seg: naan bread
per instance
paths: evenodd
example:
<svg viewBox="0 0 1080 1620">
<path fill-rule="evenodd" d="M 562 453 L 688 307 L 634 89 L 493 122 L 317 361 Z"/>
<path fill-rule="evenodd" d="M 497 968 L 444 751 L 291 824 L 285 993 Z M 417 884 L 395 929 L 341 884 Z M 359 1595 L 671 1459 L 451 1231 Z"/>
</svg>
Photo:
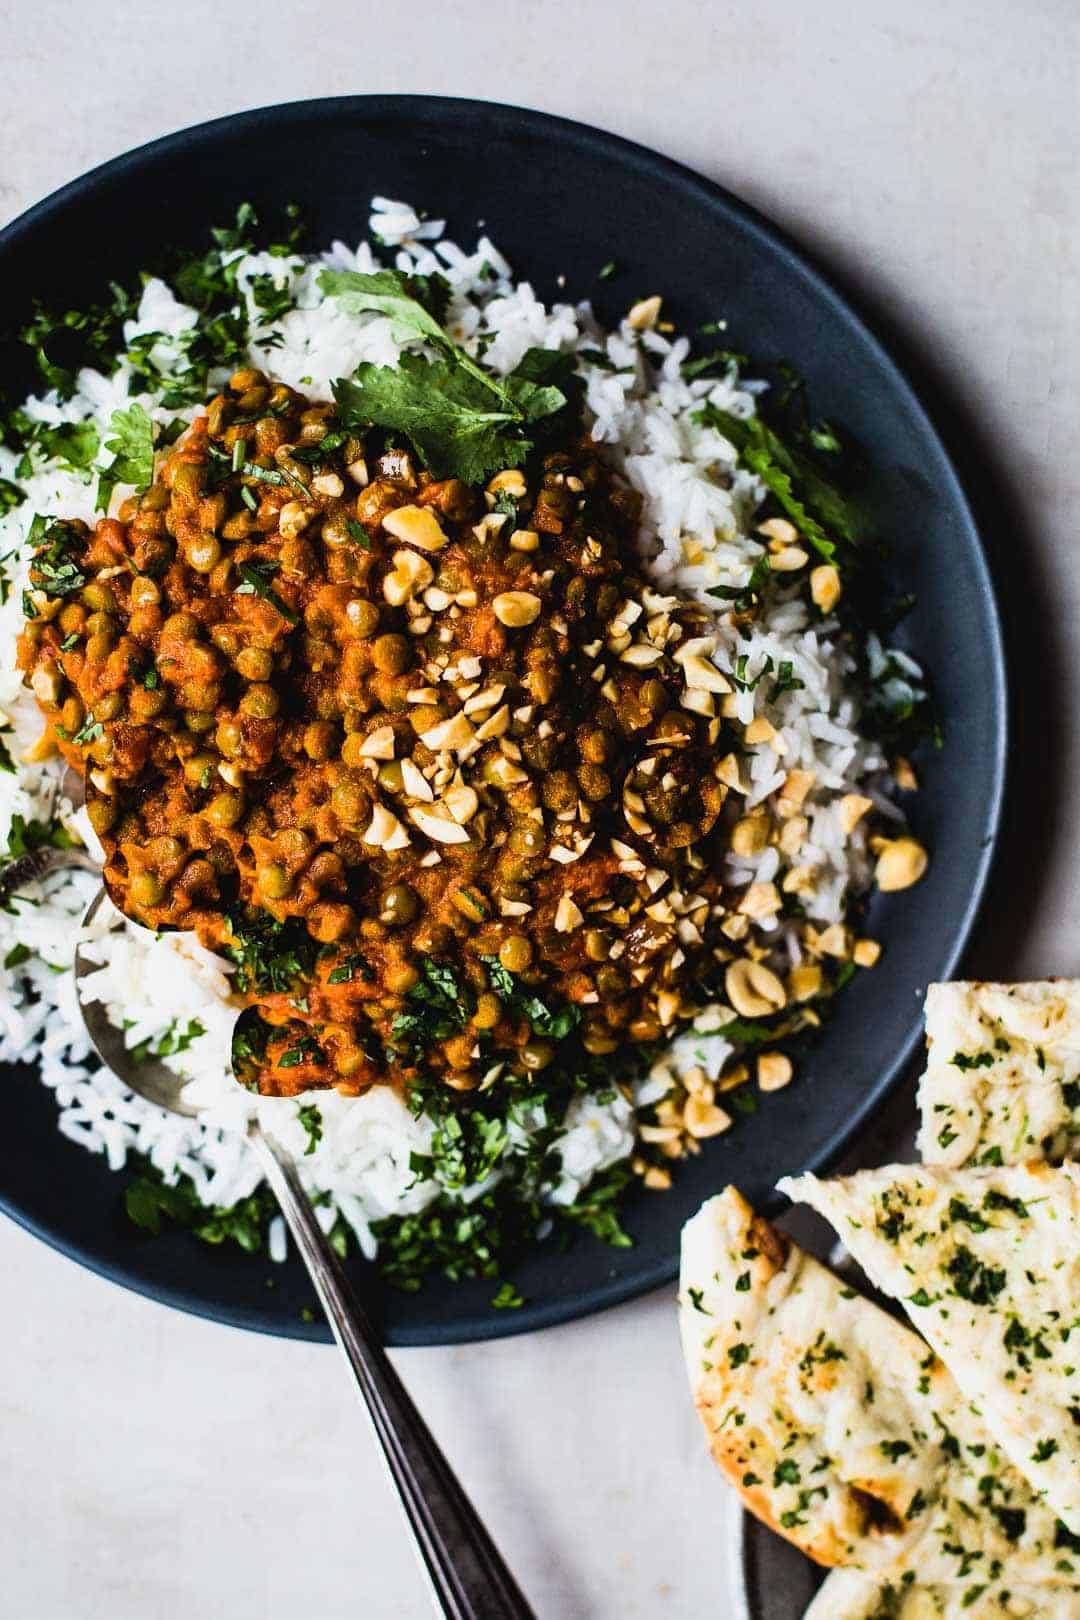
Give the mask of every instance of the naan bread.
<svg viewBox="0 0 1080 1620">
<path fill-rule="evenodd" d="M 929 1584 L 956 1584 L 967 1590 L 1006 1571 L 1016 1582 L 1069 1584 L 1080 1579 L 1080 1546 L 1063 1540 L 1051 1513 L 1038 1503 L 961 1396 L 950 1374 L 915 1334 L 855 1292 L 759 1218 L 731 1187 L 704 1206 L 683 1230 L 680 1322 L 691 1387 L 716 1461 L 752 1513 L 820 1563 L 899 1575 L 911 1569 Z"/>
<path fill-rule="evenodd" d="M 963 982 L 931 985 L 926 998 L 927 1068 L 918 1089 L 921 1124 L 918 1149 L 924 1162 L 948 1165 L 1010 1163 L 1080 1157 L 1080 980 L 1062 980 L 1013 985 Z"/>
<path fill-rule="evenodd" d="M 837 1570 L 828 1577 L 804 1615 L 804 1620 L 1077 1620 L 1080 1615 L 1080 1587 L 1020 1587 L 1010 1584 L 993 1584 L 985 1587 L 919 1586 L 909 1581 L 885 1582 L 855 1571 Z"/>
<path fill-rule="evenodd" d="M 814 1207 L 831 1221 L 847 1248 L 876 1285 L 902 1302 L 912 1321 L 945 1362 L 965 1396 L 977 1405 L 991 1433 L 1016 1466 L 1075 1534 L 1080 1529 L 1080 1165 L 1049 1166 L 1035 1163 L 983 1169 L 898 1165 L 823 1182 L 810 1175 L 781 1182 L 781 1191 Z"/>
</svg>

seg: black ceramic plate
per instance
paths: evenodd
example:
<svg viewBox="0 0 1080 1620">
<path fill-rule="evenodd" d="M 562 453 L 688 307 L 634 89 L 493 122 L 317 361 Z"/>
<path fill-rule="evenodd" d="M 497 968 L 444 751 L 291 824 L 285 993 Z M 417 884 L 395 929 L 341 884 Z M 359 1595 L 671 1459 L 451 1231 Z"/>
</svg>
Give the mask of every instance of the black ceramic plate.
<svg viewBox="0 0 1080 1620">
<path fill-rule="evenodd" d="M 244 199 L 270 218 L 290 199 L 302 204 L 314 244 L 363 236 L 371 194 L 393 195 L 450 220 L 450 234 L 471 244 L 479 221 L 543 296 L 594 296 L 602 315 L 614 320 L 632 297 L 661 290 L 672 316 L 685 330 L 725 315 L 731 342 L 758 358 L 791 360 L 808 382 L 816 409 L 856 434 L 879 473 L 880 531 L 891 546 L 892 585 L 917 599 L 903 637 L 933 672 L 945 728 L 945 747 L 927 763 L 914 820 L 935 855 L 928 879 L 912 892 L 874 903 L 869 926 L 885 943 L 884 966 L 856 979 L 796 1084 L 680 1170 L 670 1194 L 640 1196 L 627 1213 L 635 1247 L 619 1251 L 584 1242 L 565 1255 L 538 1250 L 516 1277 L 529 1305 L 514 1312 L 490 1310 L 491 1286 L 434 1284 L 417 1297 L 390 1294 L 384 1310 L 391 1343 L 454 1342 L 537 1328 L 615 1303 L 673 1278 L 680 1225 L 708 1192 L 732 1178 L 766 1211 L 778 1205 L 771 1188 L 781 1174 L 819 1167 L 848 1143 L 907 1063 L 919 1041 L 922 987 L 954 972 L 980 902 L 999 824 L 1006 741 L 1005 675 L 999 622 L 983 550 L 968 502 L 923 402 L 858 314 L 780 234 L 723 190 L 649 151 L 579 125 L 511 108 L 451 100 L 381 96 L 309 102 L 248 113 L 174 135 L 106 165 L 47 199 L 0 234 L 0 283 L 13 332 L 37 295 L 52 304 L 81 306 L 112 278 L 129 279 L 170 244 L 202 245 L 209 224 L 227 220 Z M 0 1165 L 0 1203 L 14 1218 L 85 1265 L 155 1297 L 233 1324 L 296 1337 L 326 1338 L 323 1327 L 300 1319 L 312 1293 L 298 1265 L 273 1268 L 235 1252 L 210 1251 L 180 1232 L 144 1241 L 126 1225 L 118 1178 L 55 1132 L 53 1099 L 26 1074 L 5 1080 L 7 1121 Z M 31 384 L 24 357 L 12 340 L 0 345 L 0 376 L 13 399 Z M 621 267 L 617 281 L 597 282 L 597 271 L 611 259 Z"/>
<path fill-rule="evenodd" d="M 748 1515 L 744 1515 L 742 1523 L 742 1567 L 750 1620 L 801 1620 L 826 1573 L 790 1543 Z"/>
</svg>

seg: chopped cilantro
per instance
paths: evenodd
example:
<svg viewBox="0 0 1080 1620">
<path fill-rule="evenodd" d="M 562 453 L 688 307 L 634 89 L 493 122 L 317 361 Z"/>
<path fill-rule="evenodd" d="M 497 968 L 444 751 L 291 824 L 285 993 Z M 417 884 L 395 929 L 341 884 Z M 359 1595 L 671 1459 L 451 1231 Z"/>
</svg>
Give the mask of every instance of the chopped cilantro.
<svg viewBox="0 0 1080 1620">
<path fill-rule="evenodd" d="M 963 1071 L 992 1067 L 994 1060 L 991 1052 L 983 1052 L 973 1056 L 957 1050 L 949 1060 L 950 1064 Z"/>
<path fill-rule="evenodd" d="M 237 569 L 242 582 L 237 588 L 237 594 L 257 594 L 269 602 L 288 623 L 296 625 L 299 621 L 298 616 L 279 596 L 273 588 L 272 580 L 279 567 L 278 562 L 250 560 L 239 564 Z"/>
<path fill-rule="evenodd" d="M 313 1104 L 305 1104 L 298 1107 L 297 1116 L 300 1123 L 307 1135 L 307 1144 L 304 1151 L 304 1156 L 308 1156 L 314 1153 L 323 1136 L 323 1125 L 321 1113 L 317 1105 Z"/>
</svg>

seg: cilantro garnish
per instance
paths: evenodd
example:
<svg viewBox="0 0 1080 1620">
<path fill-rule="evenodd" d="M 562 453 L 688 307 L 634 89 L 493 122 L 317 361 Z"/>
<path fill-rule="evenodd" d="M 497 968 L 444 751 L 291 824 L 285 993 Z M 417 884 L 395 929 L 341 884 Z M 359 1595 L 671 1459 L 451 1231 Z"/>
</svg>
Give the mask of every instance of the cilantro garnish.
<svg viewBox="0 0 1080 1620">
<path fill-rule="evenodd" d="M 991 1303 L 1005 1286 L 1006 1274 L 1004 1269 L 989 1266 L 979 1261 L 969 1249 L 961 1244 L 947 1262 L 945 1269 L 952 1281 L 954 1291 L 958 1296 L 975 1304 L 984 1305 Z"/>
<path fill-rule="evenodd" d="M 309 1156 L 314 1153 L 323 1136 L 323 1125 L 321 1113 L 317 1105 L 311 1104 L 298 1106 L 297 1116 L 300 1123 L 307 1135 L 307 1145 L 304 1151 L 304 1156 Z"/>
<path fill-rule="evenodd" d="M 148 1038 L 131 1049 L 131 1056 L 135 1062 L 141 1062 L 151 1056 L 162 1058 L 183 1053 L 191 1047 L 195 1041 L 206 1033 L 205 1027 L 199 1019 L 192 1019 L 182 1028 L 178 1020 L 171 1021 L 162 1035 L 156 1039 Z"/>
<path fill-rule="evenodd" d="M 104 727 L 102 723 L 96 720 L 92 712 L 87 712 L 82 724 L 71 740 L 76 745 L 87 745 L 103 736 L 104 732 Z"/>
<path fill-rule="evenodd" d="M 764 553 L 754 564 L 750 575 L 744 586 L 732 587 L 717 586 L 708 589 L 705 594 L 723 600 L 730 600 L 735 612 L 745 612 L 755 601 L 763 586 L 771 576 L 772 570 L 768 555 Z"/>
<path fill-rule="evenodd" d="M 28 820 L 20 813 L 16 812 L 11 818 L 7 848 L 1 854 L 12 860 L 48 845 L 60 849 L 69 849 L 75 847 L 75 841 L 60 823 L 49 823 L 32 819 Z"/>
<path fill-rule="evenodd" d="M 411 1006 L 396 1015 L 391 1030 L 392 1041 L 406 1050 L 420 1056 L 431 1044 L 445 1039 L 464 1026 L 472 1012 L 471 998 L 460 988 L 453 969 L 426 956 L 420 963 L 421 978 L 408 993 Z"/>
<path fill-rule="evenodd" d="M 99 431 L 93 419 L 84 421 L 62 424 L 56 427 L 42 430 L 38 437 L 38 441 L 48 458 L 73 471 L 88 471 L 93 465 L 101 443 Z"/>
<path fill-rule="evenodd" d="M 366 980 L 372 979 L 373 974 L 361 957 L 357 953 L 353 953 L 332 968 L 327 977 L 327 982 L 332 985 L 351 982 L 356 976 Z"/>
<path fill-rule="evenodd" d="M 215 1245 L 233 1241 L 249 1253 L 257 1253 L 263 1246 L 265 1228 L 278 1207 L 270 1190 L 263 1185 L 251 1195 L 230 1206 L 206 1206 L 199 1200 L 193 1182 L 182 1174 L 173 1185 L 166 1184 L 159 1171 L 147 1161 L 143 1161 L 139 1173 L 125 1190 L 124 1203 L 129 1220 L 152 1235 L 161 1233 L 164 1222 L 171 1221 L 188 1228 L 203 1241 Z"/>
<path fill-rule="evenodd" d="M 534 446 L 529 425 L 559 413 L 568 403 L 567 385 L 573 372 L 573 359 L 551 351 L 531 349 L 511 375 L 497 378 L 450 338 L 441 324 L 447 301 L 447 286 L 441 277 L 410 277 L 389 269 L 367 274 L 323 270 L 319 286 L 354 313 L 382 313 L 390 319 L 397 342 L 424 341 L 438 352 L 436 360 L 406 351 L 394 368 L 362 363 L 351 376 L 332 385 L 342 423 L 349 429 L 377 425 L 407 435 L 424 463 L 441 474 L 476 483 L 495 471 L 522 464 Z"/>
<path fill-rule="evenodd" d="M 315 1036 L 305 1034 L 299 1038 L 295 1045 L 283 1052 L 277 1060 L 277 1066 L 282 1069 L 296 1067 L 308 1062 L 317 1062 L 323 1058 L 322 1050 Z"/>
<path fill-rule="evenodd" d="M 81 589 L 86 583 L 86 576 L 73 557 L 81 552 L 84 541 L 81 531 L 65 520 L 47 518 L 38 513 L 32 521 L 27 538 L 35 553 L 30 566 L 31 581 L 35 588 L 43 589 L 50 597 L 61 597 Z M 27 617 L 35 617 L 37 612 L 33 612 Z"/>
<path fill-rule="evenodd" d="M 257 594 L 266 600 L 290 623 L 296 625 L 299 621 L 298 616 L 280 597 L 274 589 L 271 582 L 280 565 L 275 561 L 251 561 L 239 563 L 237 570 L 242 582 L 236 589 L 236 594 Z"/>
<path fill-rule="evenodd" d="M 577 1028 L 581 1019 L 581 1010 L 570 1002 L 555 1010 L 549 1007 L 526 987 L 521 985 L 503 965 L 497 956 L 483 956 L 482 960 L 487 968 L 492 985 L 511 1010 L 519 1013 L 527 1019 L 533 1030 L 540 1037 L 559 1041 L 563 1040 Z"/>
<path fill-rule="evenodd" d="M 806 540 L 830 563 L 836 560 L 839 541 L 854 546 L 858 537 L 858 521 L 849 503 L 817 470 L 807 456 L 787 447 L 759 416 L 746 419 L 736 418 L 708 401 L 696 415 L 698 420 L 719 430 L 735 448 L 744 465 L 758 476 Z"/>
<path fill-rule="evenodd" d="M 225 947 L 225 953 L 238 967 L 233 983 L 242 994 L 251 990 L 280 992 L 288 990 L 296 980 L 310 973 L 319 950 L 302 920 L 293 918 L 280 923 L 267 913 L 253 911 L 229 914 L 231 940 Z"/>
<path fill-rule="evenodd" d="M 99 475 L 96 510 L 107 511 L 114 488 L 120 484 L 132 484 L 139 493 L 148 488 L 153 481 L 154 465 L 154 424 L 143 406 L 135 402 L 124 409 L 117 409 L 112 414 L 104 447 L 113 457 Z"/>
</svg>

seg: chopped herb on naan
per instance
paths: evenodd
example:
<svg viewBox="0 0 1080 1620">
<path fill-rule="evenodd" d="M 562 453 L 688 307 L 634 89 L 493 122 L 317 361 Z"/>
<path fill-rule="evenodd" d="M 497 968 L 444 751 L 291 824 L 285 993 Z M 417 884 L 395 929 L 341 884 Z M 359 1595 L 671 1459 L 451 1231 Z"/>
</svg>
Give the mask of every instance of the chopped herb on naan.
<svg viewBox="0 0 1080 1620">
<path fill-rule="evenodd" d="M 966 1397 L 976 1403 L 990 1432 L 1016 1466 L 1076 1535 L 1080 1535 L 1080 1468 L 1077 1464 L 1077 1440 L 1080 1435 L 1080 1165 L 1034 1164 L 951 1170 L 938 1166 L 897 1165 L 828 1181 L 806 1176 L 780 1183 L 782 1191 L 813 1206 L 830 1220 L 850 1252 L 877 1286 L 902 1302 L 914 1325 L 943 1359 Z"/>
<path fill-rule="evenodd" d="M 1037 1159 L 1053 1162 L 1080 1156 L 1080 980 L 1058 980 L 1023 984 L 957 983 L 931 985 L 926 998 L 927 1068 L 918 1090 L 921 1121 L 919 1151 L 924 1162 L 953 1166 L 1009 1164 Z"/>
</svg>

